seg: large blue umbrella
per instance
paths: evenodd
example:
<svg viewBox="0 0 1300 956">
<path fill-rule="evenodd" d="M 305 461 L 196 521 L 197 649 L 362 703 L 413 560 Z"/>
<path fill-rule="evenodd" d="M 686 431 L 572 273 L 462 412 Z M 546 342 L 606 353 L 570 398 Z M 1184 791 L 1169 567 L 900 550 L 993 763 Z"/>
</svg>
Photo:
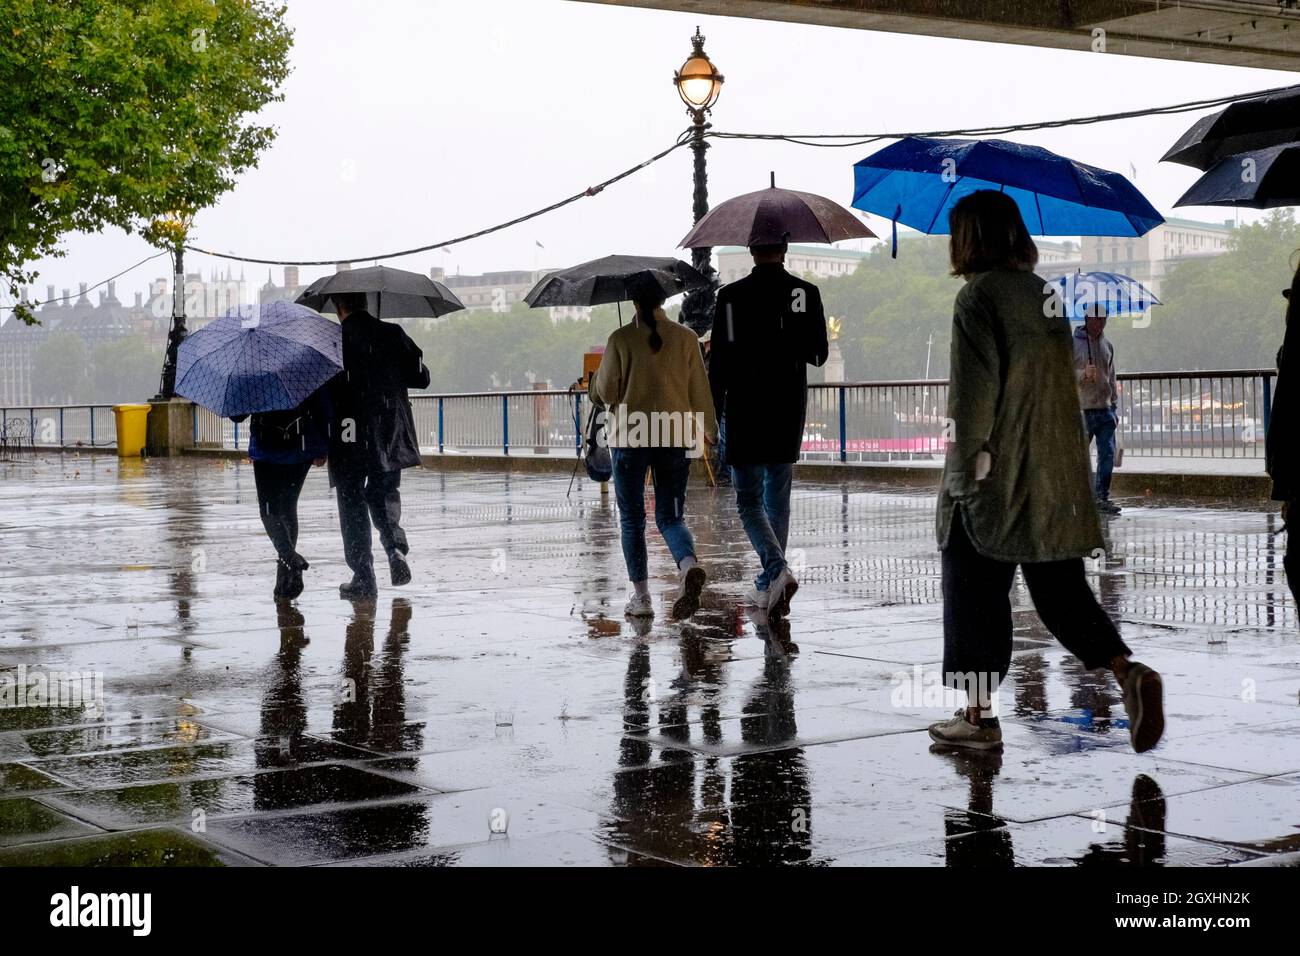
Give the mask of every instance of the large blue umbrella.
<svg viewBox="0 0 1300 956">
<path fill-rule="evenodd" d="M 1123 175 L 1067 159 L 1044 148 L 1000 140 L 944 139 L 907 137 L 856 163 L 853 207 L 902 223 L 927 234 L 948 234 L 948 213 L 957 201 L 976 190 L 998 190 L 1015 199 L 1030 233 L 1038 235 L 1066 235 L 1141 236 L 1165 220 Z"/>
<path fill-rule="evenodd" d="M 1082 319 L 1091 305 L 1102 305 L 1107 316 L 1143 313 L 1151 306 L 1161 304 L 1160 300 L 1148 289 L 1134 278 L 1125 275 L 1101 271 L 1094 271 L 1085 273 L 1076 272 L 1048 280 L 1051 284 L 1055 285 L 1065 305 L 1068 317 L 1072 319 Z"/>
<path fill-rule="evenodd" d="M 303 306 L 285 301 L 276 301 L 257 306 L 232 308 L 224 315 L 186 338 L 178 348 L 176 392 L 224 417 L 295 408 L 342 369 L 341 328 L 336 323 Z"/>
</svg>

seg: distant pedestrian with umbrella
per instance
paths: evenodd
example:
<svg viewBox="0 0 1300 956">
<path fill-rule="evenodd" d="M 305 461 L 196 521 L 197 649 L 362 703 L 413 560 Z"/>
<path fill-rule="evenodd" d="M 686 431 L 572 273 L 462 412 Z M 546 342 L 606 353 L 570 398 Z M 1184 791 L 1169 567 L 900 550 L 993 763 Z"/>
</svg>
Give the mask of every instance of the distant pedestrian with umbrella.
<svg viewBox="0 0 1300 956">
<path fill-rule="evenodd" d="M 1033 273 L 1038 253 L 1012 196 L 981 189 L 957 201 L 949 215 L 952 272 L 966 280 L 954 303 L 948 408 L 954 436 L 947 450 L 937 511 L 944 605 L 944 681 L 967 695 L 968 703 L 952 719 L 931 725 L 930 736 L 941 744 L 980 750 L 1001 748 L 1002 736 L 994 704 L 999 685 L 1008 673 L 1012 650 L 1012 616 L 1009 595 L 1018 565 L 1042 622 L 1088 669 L 1110 668 L 1120 686 L 1133 747 L 1140 752 L 1155 746 L 1163 732 L 1163 688 L 1159 674 L 1134 660 L 1088 583 L 1082 558 L 1101 551 L 1103 540 L 1086 478 L 1087 462 L 1069 329 L 1056 293 Z"/>
<path fill-rule="evenodd" d="M 682 241 L 683 246 L 745 245 L 754 259 L 752 273 L 723 287 L 718 293 L 711 336 L 709 377 L 714 406 L 725 428 L 724 458 L 730 469 L 740 520 L 762 566 L 745 600 L 776 619 L 786 615 L 799 584 L 786 559 L 793 467 L 801 452 L 806 414 L 808 366 L 822 367 L 828 356 L 829 346 L 825 314 L 817 285 L 789 273 L 784 266 L 789 241 L 828 242 L 873 235 L 852 213 L 823 196 L 775 187 L 775 176 L 770 187 L 727 200 L 711 210 Z"/>
<path fill-rule="evenodd" d="M 330 406 L 325 385 L 340 374 L 343 364 L 340 326 L 300 305 L 280 301 L 233 310 L 187 338 L 178 351 L 177 392 L 224 417 L 240 422 L 251 416 L 249 449 L 262 524 L 278 556 L 274 598 L 295 599 L 304 588 L 302 573 L 310 566 L 297 549 L 298 527 L 297 501 L 311 466 L 323 464 L 328 451 Z"/>
<path fill-rule="evenodd" d="M 1119 515 L 1121 508 L 1110 501 L 1109 495 L 1116 452 L 1118 390 L 1114 346 L 1104 335 L 1107 322 L 1107 308 L 1103 302 L 1095 302 L 1086 308 L 1083 325 L 1076 329 L 1073 338 L 1074 362 L 1078 379 L 1079 398 L 1083 413 L 1087 441 L 1091 445 L 1095 441 L 1097 449 L 1097 468 L 1093 490 L 1097 508 L 1102 514 Z"/>
<path fill-rule="evenodd" d="M 331 481 L 336 490 L 345 560 L 354 576 L 339 588 L 344 599 L 371 599 L 378 593 L 373 561 L 371 527 L 377 532 L 388 561 L 392 586 L 403 586 L 411 580 L 408 537 L 401 525 L 400 471 L 421 464 L 408 388 L 427 388 L 431 380 L 420 349 L 398 324 L 387 322 L 369 311 L 370 301 L 378 311 L 399 315 L 441 315 L 463 306 L 426 276 L 399 270 L 378 267 L 337 273 L 313 284 L 298 301 L 326 305 L 338 315 L 342 326 L 343 373 L 330 394 L 335 407 L 335 424 L 331 434 L 329 461 Z"/>
<path fill-rule="evenodd" d="M 625 280 L 626 297 L 633 299 L 635 319 L 612 333 L 588 391 L 593 402 L 604 410 L 621 531 L 621 543 L 632 592 L 624 612 L 635 619 L 653 617 L 645 529 L 645 488 L 647 471 L 652 477 L 655 500 L 655 522 L 675 561 L 679 578 L 671 617 L 680 620 L 695 614 L 707 576 L 697 559 L 694 540 L 684 518 L 691 459 L 705 453 L 704 444 L 716 443 L 717 425 L 697 333 L 668 319 L 662 308 L 668 292 L 681 288 L 653 271 L 628 276 Z"/>
</svg>

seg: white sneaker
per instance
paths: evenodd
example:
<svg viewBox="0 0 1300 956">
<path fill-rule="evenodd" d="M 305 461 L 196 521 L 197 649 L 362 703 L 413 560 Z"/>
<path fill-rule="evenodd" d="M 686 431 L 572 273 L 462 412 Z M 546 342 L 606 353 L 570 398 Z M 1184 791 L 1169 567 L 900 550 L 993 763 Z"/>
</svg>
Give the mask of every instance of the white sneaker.
<svg viewBox="0 0 1300 956">
<path fill-rule="evenodd" d="M 648 595 L 643 595 L 633 594 L 629 599 L 625 607 L 625 615 L 633 617 L 653 617 L 654 613 L 651 600 Z"/>
<path fill-rule="evenodd" d="M 747 606 L 766 610 L 768 603 L 768 591 L 751 588 L 744 594 L 744 601 Z"/>
<path fill-rule="evenodd" d="M 779 576 L 770 584 L 767 592 L 768 600 L 767 607 L 769 618 L 779 618 L 788 614 L 791 600 L 798 589 L 798 583 L 788 567 L 783 569 Z"/>
</svg>

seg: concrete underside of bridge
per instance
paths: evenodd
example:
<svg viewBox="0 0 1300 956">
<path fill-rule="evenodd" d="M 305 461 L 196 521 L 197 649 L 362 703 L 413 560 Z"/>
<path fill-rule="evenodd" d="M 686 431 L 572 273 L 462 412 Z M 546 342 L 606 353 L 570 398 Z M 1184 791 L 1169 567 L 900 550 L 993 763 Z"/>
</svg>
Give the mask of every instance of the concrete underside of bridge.
<svg viewBox="0 0 1300 956">
<path fill-rule="evenodd" d="M 713 15 L 731 16 L 1084 51 L 1097 49 L 1099 38 L 1104 36 L 1105 52 L 1286 71 L 1300 70 L 1300 9 L 1294 0 L 1067 0 L 581 0 Z"/>
</svg>

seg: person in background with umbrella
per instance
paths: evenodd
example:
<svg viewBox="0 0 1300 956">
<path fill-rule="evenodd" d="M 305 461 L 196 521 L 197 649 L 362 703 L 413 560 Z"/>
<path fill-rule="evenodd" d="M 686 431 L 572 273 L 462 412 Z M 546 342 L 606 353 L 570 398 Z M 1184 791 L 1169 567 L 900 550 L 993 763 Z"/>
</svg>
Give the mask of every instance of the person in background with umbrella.
<svg viewBox="0 0 1300 956">
<path fill-rule="evenodd" d="M 786 561 L 793 465 L 800 453 L 806 415 L 807 365 L 821 366 L 828 357 L 829 346 L 825 316 L 818 287 L 785 271 L 786 242 L 755 243 L 748 246 L 755 265 L 750 274 L 721 288 L 718 295 L 713 326 L 709 374 L 714 406 L 726 425 L 725 460 L 731 469 L 739 516 L 763 567 L 746 599 L 775 618 L 785 615 L 799 585 Z"/>
<path fill-rule="evenodd" d="M 1087 462 L 1068 323 L 1054 293 L 1033 271 L 1038 254 L 1014 200 L 1003 193 L 981 189 L 959 200 L 950 213 L 952 272 L 967 281 L 955 300 L 950 365 L 949 409 L 953 438 L 948 447 L 938 502 L 936 528 L 941 560 L 944 607 L 944 683 L 967 693 L 968 705 L 949 720 L 931 725 L 929 735 L 941 744 L 974 749 L 1000 749 L 1003 740 L 994 705 L 999 684 L 1008 671 L 1012 652 L 1012 615 L 1009 594 L 1019 564 L 1033 603 L 1047 629 L 1089 669 L 1111 668 L 1121 688 L 1133 747 L 1141 753 L 1156 745 L 1163 732 L 1163 688 L 1159 674 L 1130 658 L 1130 652 L 1088 584 L 1082 557 L 1101 552 L 1103 541 L 1086 476 Z"/>
<path fill-rule="evenodd" d="M 1097 449 L 1097 470 L 1094 488 L 1097 509 L 1102 513 L 1116 515 L 1122 510 L 1110 501 L 1109 495 L 1116 450 L 1118 388 L 1116 375 L 1114 346 L 1104 335 L 1107 319 L 1107 306 L 1099 301 L 1086 306 L 1084 324 L 1075 331 L 1073 340 L 1074 362 L 1078 379 L 1079 400 L 1083 411 L 1086 434 L 1089 443 L 1095 441 Z"/>
<path fill-rule="evenodd" d="M 297 506 L 301 490 L 312 465 L 323 466 L 328 453 L 331 410 L 326 385 L 293 410 L 252 413 L 248 451 L 252 463 L 260 515 L 266 533 L 277 553 L 277 573 L 273 596 L 278 599 L 294 599 L 302 593 L 304 586 L 302 574 L 310 565 L 296 549 L 299 528 Z M 237 414 L 232 420 L 241 422 L 246 416 Z"/>
<path fill-rule="evenodd" d="M 1295 383 L 1300 377 L 1300 318 L 1296 315 L 1300 307 L 1300 269 L 1296 270 L 1287 298 L 1286 320 L 1283 343 L 1277 354 L 1278 375 L 1266 438 L 1266 471 L 1272 480 L 1272 499 L 1281 503 L 1283 525 L 1289 527 L 1289 516 L 1295 512 L 1294 503 L 1300 496 L 1300 407 L 1300 390 Z M 1300 562 L 1290 549 L 1288 529 L 1288 542 L 1283 564 L 1289 587 L 1296 602 L 1300 603 Z"/>
<path fill-rule="evenodd" d="M 613 477 L 620 518 L 622 547 L 632 590 L 624 612 L 635 619 L 654 616 L 648 581 L 648 558 L 645 537 L 645 478 L 649 469 L 654 484 L 656 524 L 670 550 L 679 572 L 679 591 L 671 612 L 674 619 L 686 619 L 696 612 L 707 573 L 697 561 L 693 537 L 684 520 L 686 491 L 691 461 L 688 450 L 707 453 L 698 443 L 716 443 L 717 426 L 698 338 L 692 330 L 668 319 L 661 307 L 667 296 L 657 282 L 631 280 L 627 283 L 635 308 L 635 320 L 613 332 L 588 390 L 592 401 L 606 410 L 606 426 L 613 457 Z M 684 423 L 680 429 L 651 428 L 638 430 L 635 421 L 652 421 L 665 413 Z M 702 423 L 703 435 L 693 433 L 697 423 Z"/>
<path fill-rule="evenodd" d="M 400 524 L 401 506 L 399 489 L 401 470 L 421 463 L 407 389 L 427 387 L 431 381 L 420 350 L 399 325 L 382 321 L 368 312 L 365 292 L 332 293 L 331 301 L 342 325 L 343 374 L 334 380 L 331 398 L 335 407 L 335 425 L 330 434 L 329 471 L 336 491 L 346 563 L 353 573 L 351 581 L 340 586 L 340 596 L 346 599 L 374 598 L 378 589 L 373 565 L 371 529 L 372 522 L 389 561 L 391 584 L 401 587 L 412 579 L 407 557 L 410 545 Z"/>
</svg>

